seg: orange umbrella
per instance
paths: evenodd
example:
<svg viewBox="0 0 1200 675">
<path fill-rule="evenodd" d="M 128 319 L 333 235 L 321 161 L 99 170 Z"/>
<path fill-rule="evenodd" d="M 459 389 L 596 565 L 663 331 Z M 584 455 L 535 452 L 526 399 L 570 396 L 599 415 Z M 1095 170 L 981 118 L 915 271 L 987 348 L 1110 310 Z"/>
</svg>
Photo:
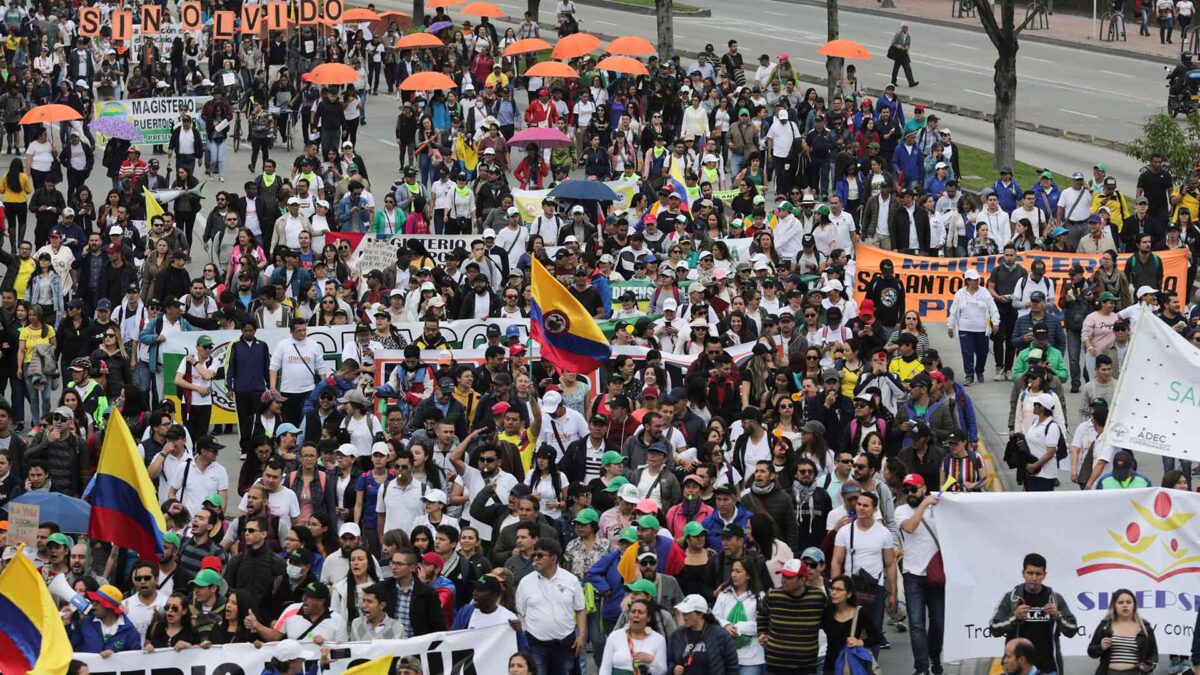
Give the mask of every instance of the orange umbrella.
<svg viewBox="0 0 1200 675">
<path fill-rule="evenodd" d="M 535 64 L 525 71 L 526 76 L 554 77 L 561 78 L 579 78 L 579 73 L 572 67 L 564 63 L 557 61 L 546 61 Z"/>
<path fill-rule="evenodd" d="M 527 38 L 516 41 L 505 48 L 502 54 L 503 57 L 509 57 L 520 54 L 532 52 L 552 49 L 552 45 L 544 40 L 537 38 Z"/>
<path fill-rule="evenodd" d="M 609 56 L 601 60 L 597 63 L 597 67 L 602 70 L 623 73 L 633 75 L 649 75 L 648 69 L 639 61 L 631 57 L 617 55 L 619 56 Z"/>
<path fill-rule="evenodd" d="M 505 16 L 504 12 L 497 6 L 490 2 L 476 1 L 478 2 L 471 2 L 460 10 L 464 14 L 492 18 L 499 18 Z"/>
<path fill-rule="evenodd" d="M 873 57 L 865 46 L 855 41 L 844 39 L 839 39 L 828 42 L 819 49 L 817 53 L 825 56 L 861 60 L 872 60 Z"/>
<path fill-rule="evenodd" d="M 554 59 L 568 59 L 578 57 L 597 49 L 601 44 L 599 39 L 589 34 L 583 33 L 576 33 L 560 39 L 551 53 Z"/>
<path fill-rule="evenodd" d="M 396 49 L 433 48 L 445 47 L 444 43 L 437 36 L 427 33 L 420 32 L 408 34 L 398 40 L 394 47 Z"/>
<path fill-rule="evenodd" d="M 344 11 L 341 17 L 341 22 L 376 21 L 382 17 L 377 13 L 371 10 L 362 8 L 352 8 Z"/>
<path fill-rule="evenodd" d="M 339 85 L 357 82 L 359 77 L 358 71 L 351 67 L 340 63 L 326 63 L 317 66 L 308 73 L 310 81 L 323 85 Z"/>
<path fill-rule="evenodd" d="M 649 41 L 639 36 L 633 35 L 625 35 L 617 38 L 611 41 L 605 49 L 608 53 L 634 56 L 655 54 L 657 50 Z"/>
<path fill-rule="evenodd" d="M 72 107 L 61 104 L 45 104 L 34 108 L 27 112 L 20 120 L 20 124 L 51 123 L 84 119 L 82 115 Z"/>
<path fill-rule="evenodd" d="M 432 0 L 425 5 L 427 9 L 435 9 L 441 7 L 449 7 L 461 4 L 467 0 Z"/>
<path fill-rule="evenodd" d="M 427 71 L 413 74 L 403 80 L 400 86 L 400 90 L 413 91 L 423 91 L 449 89 L 456 88 L 457 84 L 448 76 L 439 72 Z"/>
</svg>

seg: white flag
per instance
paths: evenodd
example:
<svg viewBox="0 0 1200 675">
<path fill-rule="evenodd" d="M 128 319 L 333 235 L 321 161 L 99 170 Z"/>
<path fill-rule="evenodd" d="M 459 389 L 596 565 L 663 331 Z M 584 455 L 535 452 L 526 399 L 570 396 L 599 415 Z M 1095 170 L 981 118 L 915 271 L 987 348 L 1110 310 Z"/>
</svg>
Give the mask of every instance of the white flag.
<svg viewBox="0 0 1200 675">
<path fill-rule="evenodd" d="M 1200 351 L 1155 316 L 1145 315 L 1136 325 L 1130 346 L 1120 367 L 1120 376 L 1107 420 L 1105 436 L 1110 447 L 1105 454 L 1109 456 L 1118 448 L 1191 460 L 1200 460 L 1200 446 L 1195 442 L 1200 436 Z"/>
</svg>

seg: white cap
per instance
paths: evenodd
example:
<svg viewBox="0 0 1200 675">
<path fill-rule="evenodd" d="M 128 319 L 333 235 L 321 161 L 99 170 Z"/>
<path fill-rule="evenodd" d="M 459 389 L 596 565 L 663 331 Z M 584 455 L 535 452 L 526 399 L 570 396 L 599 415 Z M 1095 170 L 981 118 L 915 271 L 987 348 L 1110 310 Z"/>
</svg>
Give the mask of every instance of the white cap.
<svg viewBox="0 0 1200 675">
<path fill-rule="evenodd" d="M 281 662 L 288 662 L 303 658 L 303 651 L 299 641 L 292 639 L 285 639 L 275 644 L 274 651 L 274 658 Z"/>
<path fill-rule="evenodd" d="M 75 210 L 69 207 L 63 208 L 62 215 L 63 217 L 70 216 L 75 216 Z"/>
<path fill-rule="evenodd" d="M 402 289 L 398 288 L 393 288 L 389 293 L 389 297 L 403 297 L 404 293 Z"/>
<path fill-rule="evenodd" d="M 705 289 L 704 285 L 698 282 L 694 282 L 689 285 L 687 289 L 689 294 L 694 293 L 704 293 Z"/>
<path fill-rule="evenodd" d="M 448 498 L 445 492 L 439 489 L 430 489 L 422 496 L 422 500 L 426 502 L 436 503 L 440 503 L 444 505 L 448 504 Z"/>
<path fill-rule="evenodd" d="M 515 206 L 510 206 L 505 214 L 508 216 L 515 216 L 520 217 L 520 212 L 519 208 Z"/>
<path fill-rule="evenodd" d="M 483 154 L 487 155 L 488 154 L 496 154 L 496 152 L 495 148 L 489 147 L 483 151 Z"/>
<path fill-rule="evenodd" d="M 156 83 L 156 88 L 162 89 L 166 89 L 170 87 L 170 85 L 166 82 L 161 80 Z"/>
<path fill-rule="evenodd" d="M 675 606 L 675 610 L 683 614 L 696 612 L 703 613 L 709 613 L 709 608 L 708 604 L 703 597 L 697 594 L 686 595 L 683 600 Z"/>
<path fill-rule="evenodd" d="M 110 235 L 119 234 L 123 235 L 124 231 L 122 227 L 118 225 L 114 225 L 109 228 L 108 233 Z"/>
<path fill-rule="evenodd" d="M 706 257 L 714 258 L 714 256 L 711 250 L 706 250 L 699 253 L 699 260 L 703 260 Z"/>
<path fill-rule="evenodd" d="M 759 260 L 754 264 L 753 268 L 755 271 L 762 270 L 771 270 L 771 264 L 765 260 Z"/>
<path fill-rule="evenodd" d="M 342 148 L 353 148 L 353 144 L 351 141 L 347 140 L 348 141 L 344 141 L 341 145 Z"/>
<path fill-rule="evenodd" d="M 576 205 L 571 208 L 570 213 L 571 215 L 578 214 L 585 214 L 585 209 L 580 205 Z"/>
<path fill-rule="evenodd" d="M 785 109 L 778 112 L 778 119 L 782 121 L 787 121 L 789 118 L 789 112 Z"/>
<path fill-rule="evenodd" d="M 578 243 L 578 239 L 573 235 L 568 235 L 563 241 L 564 245 L 572 243 Z"/>
<path fill-rule="evenodd" d="M 553 391 L 546 393 L 542 400 L 542 408 L 548 412 L 552 412 L 557 411 L 562 402 L 562 394 L 556 391 Z"/>
<path fill-rule="evenodd" d="M 482 238 L 495 238 L 496 234 L 495 230 L 491 228 L 485 228 L 482 233 Z"/>
<path fill-rule="evenodd" d="M 715 163 L 718 162 L 718 158 L 712 154 L 706 154 L 703 159 L 703 163 L 707 163 L 711 162 Z"/>
<path fill-rule="evenodd" d="M 371 448 L 371 455 L 379 454 L 386 455 L 390 454 L 390 446 L 385 442 L 380 441 L 373 444 Z M 343 444 L 343 447 L 350 444 Z"/>
<path fill-rule="evenodd" d="M 1033 397 L 1033 404 L 1039 404 L 1048 411 L 1053 411 L 1056 406 L 1056 400 L 1054 395 L 1050 393 L 1042 393 Z"/>
<path fill-rule="evenodd" d="M 844 290 L 843 284 L 839 280 L 831 279 L 826 282 L 821 288 L 822 292 L 827 293 L 835 290 L 839 292 Z"/>
<path fill-rule="evenodd" d="M 319 207 L 330 208 L 330 205 L 328 201 L 323 199 L 318 199 L 316 202 L 316 206 Z"/>
<path fill-rule="evenodd" d="M 641 494 L 636 484 L 628 483 L 621 486 L 618 492 L 618 497 L 622 500 L 628 503 L 637 504 L 641 499 Z"/>
<path fill-rule="evenodd" d="M 937 169 L 948 168 L 948 165 L 944 162 L 939 162 L 935 164 L 935 170 Z"/>
<path fill-rule="evenodd" d="M 298 197 L 293 196 L 288 198 L 287 205 L 302 205 L 302 200 Z"/>
<path fill-rule="evenodd" d="M 968 269 L 964 274 L 964 280 L 981 280 L 981 275 L 977 270 L 973 269 Z"/>
<path fill-rule="evenodd" d="M 80 79 L 76 80 L 75 85 L 79 87 L 88 88 L 88 83 L 85 79 Z"/>
<path fill-rule="evenodd" d="M 214 84 L 210 79 L 206 78 L 204 79 L 203 79 L 200 86 L 209 87 L 214 86 Z"/>
<path fill-rule="evenodd" d="M 1144 296 L 1148 294 L 1156 294 L 1157 290 L 1147 285 L 1145 285 L 1138 288 L 1136 295 L 1139 300 Z"/>
<path fill-rule="evenodd" d="M 361 530 L 358 524 L 351 522 L 341 524 L 338 533 L 339 538 L 346 535 L 352 535 L 356 537 L 361 537 Z"/>
<path fill-rule="evenodd" d="M 599 263 L 606 263 L 611 264 L 615 263 L 615 260 L 611 254 L 606 253 L 599 257 Z"/>
<path fill-rule="evenodd" d="M 342 455 L 349 456 L 355 456 L 357 453 L 357 448 L 351 444 L 348 443 L 344 443 L 339 445 L 335 452 Z"/>
<path fill-rule="evenodd" d="M 669 298 L 664 301 L 662 308 L 663 312 L 670 311 L 678 311 L 678 302 L 673 298 Z"/>
</svg>

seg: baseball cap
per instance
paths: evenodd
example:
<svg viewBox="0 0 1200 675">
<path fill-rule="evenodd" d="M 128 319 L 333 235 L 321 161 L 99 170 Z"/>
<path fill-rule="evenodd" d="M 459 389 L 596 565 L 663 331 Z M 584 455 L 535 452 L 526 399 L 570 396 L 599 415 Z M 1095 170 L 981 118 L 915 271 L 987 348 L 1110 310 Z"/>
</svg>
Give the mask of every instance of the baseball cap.
<svg viewBox="0 0 1200 675">
<path fill-rule="evenodd" d="M 801 577 L 806 577 L 809 572 L 808 567 L 799 559 L 792 559 L 785 563 L 780 570 L 781 576 L 790 578 Z"/>
<path fill-rule="evenodd" d="M 695 521 L 693 521 L 686 524 L 683 529 L 683 535 L 686 537 L 706 535 L 707 532 L 702 524 Z"/>
<path fill-rule="evenodd" d="M 709 606 L 702 596 L 696 594 L 692 594 L 687 596 L 679 603 L 675 606 L 675 610 L 680 613 L 684 614 L 696 612 L 706 614 L 709 612 Z"/>
<path fill-rule="evenodd" d="M 604 488 L 603 492 L 614 493 L 619 492 L 623 486 L 627 485 L 629 482 L 627 478 L 623 476 L 617 476 L 613 478 L 608 487 Z M 633 503 L 637 503 L 635 499 Z"/>
<path fill-rule="evenodd" d="M 641 499 L 641 494 L 639 489 L 636 485 L 629 483 L 622 486 L 618 491 L 618 497 L 623 501 L 633 504 L 637 504 Z"/>
<path fill-rule="evenodd" d="M 631 583 L 625 585 L 625 591 L 643 593 L 652 596 L 657 596 L 657 587 L 654 582 L 647 579 L 639 579 Z M 652 556 L 655 554 L 652 552 L 647 552 Z M 643 554 L 641 554 L 637 557 L 640 559 Z"/>
<path fill-rule="evenodd" d="M 903 478 L 903 485 L 912 486 L 922 486 L 926 485 L 926 482 L 920 474 L 910 473 Z"/>
<path fill-rule="evenodd" d="M 660 526 L 658 519 L 653 515 L 648 514 L 642 516 L 636 521 L 639 528 L 657 530 Z"/>
<path fill-rule="evenodd" d="M 586 508 L 579 511 L 575 517 L 575 523 L 580 524 L 594 524 L 598 522 L 599 516 L 598 512 L 594 509 L 590 508 Z"/>
<path fill-rule="evenodd" d="M 804 549 L 801 554 L 800 557 L 801 562 L 808 560 L 810 560 L 816 563 L 824 563 L 826 559 L 823 552 L 820 548 L 811 546 Z"/>
<path fill-rule="evenodd" d="M 627 542 L 632 543 L 637 541 L 637 529 L 632 526 L 628 526 L 620 531 L 618 535 L 618 540 L 622 540 Z"/>
<path fill-rule="evenodd" d="M 199 587 L 207 587 L 218 586 L 221 582 L 221 577 L 217 572 L 211 569 L 207 569 L 199 571 L 191 582 L 192 585 Z"/>
</svg>

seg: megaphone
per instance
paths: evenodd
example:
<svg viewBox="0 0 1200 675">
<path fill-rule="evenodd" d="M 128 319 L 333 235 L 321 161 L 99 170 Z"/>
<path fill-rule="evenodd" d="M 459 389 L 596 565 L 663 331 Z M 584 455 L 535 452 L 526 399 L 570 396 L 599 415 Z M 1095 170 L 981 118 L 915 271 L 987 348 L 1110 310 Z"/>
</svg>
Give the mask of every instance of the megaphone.
<svg viewBox="0 0 1200 675">
<path fill-rule="evenodd" d="M 48 585 L 50 592 L 55 599 L 61 602 L 66 603 L 73 607 L 75 611 L 82 613 L 87 613 L 90 609 L 91 603 L 84 595 L 77 593 L 67 580 L 65 574 L 58 574 L 52 579 Z"/>
</svg>

